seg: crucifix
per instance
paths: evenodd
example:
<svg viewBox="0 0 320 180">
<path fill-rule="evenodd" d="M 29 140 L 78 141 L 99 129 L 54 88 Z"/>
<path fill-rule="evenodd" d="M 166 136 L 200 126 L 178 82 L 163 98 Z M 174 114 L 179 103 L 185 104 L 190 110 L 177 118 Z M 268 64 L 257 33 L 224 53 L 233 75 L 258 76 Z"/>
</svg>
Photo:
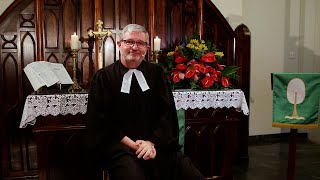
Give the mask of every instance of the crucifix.
<svg viewBox="0 0 320 180">
<path fill-rule="evenodd" d="M 103 31 L 103 22 L 100 20 L 99 20 L 96 22 L 97 26 L 97 31 L 93 31 L 92 29 L 88 29 L 88 33 L 89 37 L 96 36 L 94 37 L 98 38 L 98 56 L 96 62 L 96 70 L 100 69 L 102 68 L 104 63 L 103 62 L 103 40 L 105 36 L 110 37 L 112 34 L 111 30 Z"/>
</svg>

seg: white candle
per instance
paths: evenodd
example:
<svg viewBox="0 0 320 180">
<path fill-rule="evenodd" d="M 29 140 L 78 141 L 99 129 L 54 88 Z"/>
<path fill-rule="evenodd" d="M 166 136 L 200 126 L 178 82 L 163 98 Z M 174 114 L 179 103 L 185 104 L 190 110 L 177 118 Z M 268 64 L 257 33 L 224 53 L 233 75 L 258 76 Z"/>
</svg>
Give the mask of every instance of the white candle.
<svg viewBox="0 0 320 180">
<path fill-rule="evenodd" d="M 160 51 L 160 48 L 161 40 L 157 35 L 154 39 L 154 51 Z"/>
<path fill-rule="evenodd" d="M 79 37 L 80 36 L 76 35 L 75 31 L 73 35 L 71 35 L 71 39 L 70 43 L 71 49 L 78 49 L 79 47 Z"/>
</svg>

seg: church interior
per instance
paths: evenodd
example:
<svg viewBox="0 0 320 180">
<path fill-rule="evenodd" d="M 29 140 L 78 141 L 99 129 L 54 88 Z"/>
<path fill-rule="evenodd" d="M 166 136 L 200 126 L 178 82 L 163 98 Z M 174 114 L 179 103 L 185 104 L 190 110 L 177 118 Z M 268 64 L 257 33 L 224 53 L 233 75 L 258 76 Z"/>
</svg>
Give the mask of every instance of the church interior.
<svg viewBox="0 0 320 180">
<path fill-rule="evenodd" d="M 86 97 L 92 78 L 97 70 L 111 64 L 119 59 L 119 35 L 123 27 L 130 23 L 140 24 L 146 28 L 150 36 L 150 47 L 145 60 L 151 62 L 163 59 L 168 52 L 183 41 L 185 36 L 191 36 L 196 33 L 202 38 L 210 40 L 223 52 L 227 65 L 240 67 L 237 72 L 239 79 L 233 82 L 235 87 L 242 94 L 238 108 L 233 106 L 184 109 L 184 153 L 188 155 L 196 166 L 207 179 L 240 180 L 294 179 L 299 180 L 306 179 L 315 180 L 320 178 L 320 131 L 316 128 L 281 128 L 272 126 L 273 116 L 273 96 L 271 74 L 278 72 L 303 73 L 318 73 L 320 68 L 320 1 L 314 0 L 161 0 L 0 0 L 0 145 L 0 179 L 43 180 L 82 179 L 81 164 L 85 155 L 82 150 L 84 134 L 86 130 L 86 109 L 75 109 L 66 113 L 51 113 L 46 111 L 58 111 L 58 103 L 47 109 L 40 110 L 37 115 L 32 114 L 32 118 L 26 116 L 27 103 L 33 101 L 32 96 L 58 96 L 68 94 L 80 99 L 76 102 L 66 102 L 75 108 L 77 102 L 86 106 Z M 38 61 L 43 61 L 62 64 L 76 85 L 69 88 L 64 84 L 46 89 L 35 90 L 24 70 L 27 65 Z M 101 180 L 109 180 L 108 172 L 102 171 Z M 155 37 L 162 39 L 158 50 L 155 50 L 156 44 Z M 76 35 L 76 48 L 73 48 L 72 35 Z M 54 103 L 54 99 L 45 103 Z M 38 105 L 34 103 L 31 108 Z"/>
</svg>

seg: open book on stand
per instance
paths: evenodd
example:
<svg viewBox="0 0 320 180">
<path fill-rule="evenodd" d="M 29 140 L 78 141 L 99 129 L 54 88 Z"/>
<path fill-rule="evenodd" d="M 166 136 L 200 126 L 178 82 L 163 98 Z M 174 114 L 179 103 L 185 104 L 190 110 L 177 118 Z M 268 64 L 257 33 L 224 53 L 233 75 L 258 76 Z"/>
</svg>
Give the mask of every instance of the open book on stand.
<svg viewBox="0 0 320 180">
<path fill-rule="evenodd" d="M 30 82 L 34 90 L 35 91 L 44 86 L 49 87 L 57 83 L 58 84 L 73 84 L 73 82 L 70 76 L 65 68 L 62 64 L 58 63 L 53 63 L 45 61 L 38 61 L 28 64 L 24 69 L 24 71 Z"/>
</svg>

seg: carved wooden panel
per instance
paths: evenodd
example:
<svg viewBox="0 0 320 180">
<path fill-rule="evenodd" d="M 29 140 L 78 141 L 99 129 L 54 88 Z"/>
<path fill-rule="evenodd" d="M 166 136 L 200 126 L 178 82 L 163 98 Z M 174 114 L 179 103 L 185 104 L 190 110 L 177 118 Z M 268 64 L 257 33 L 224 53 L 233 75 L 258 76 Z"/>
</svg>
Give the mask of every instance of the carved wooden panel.
<svg viewBox="0 0 320 180">
<path fill-rule="evenodd" d="M 54 5 L 54 6 L 61 3 L 62 0 L 44 0 L 45 5 Z"/>
<path fill-rule="evenodd" d="M 104 48 L 103 46 L 104 56 L 105 66 L 109 65 L 116 61 L 116 51 L 117 47 L 116 45 L 115 34 L 112 35 L 114 36 L 109 37 L 105 37 L 104 40 Z"/>
<path fill-rule="evenodd" d="M 89 56 L 89 53 L 87 52 L 83 52 L 79 54 L 78 64 L 79 66 L 78 70 L 79 74 L 78 79 L 83 88 L 84 88 L 88 89 L 89 87 L 88 86 L 92 76 L 93 68 L 93 63 Z M 90 72 L 90 67 L 92 68 Z"/>
<path fill-rule="evenodd" d="M 12 17 L 12 22 L 17 28 L 15 33 L 8 29 L 6 33 L 6 27 L 2 27 L 5 33 L 1 34 L 0 47 L 1 84 L 1 122 L 1 144 L 2 148 L 1 161 L 1 178 L 18 177 L 31 176 L 29 178 L 36 177 L 38 167 L 36 145 L 30 128 L 22 129 L 19 128 L 25 96 L 32 92 L 32 88 L 22 69 L 27 65 L 27 64 L 36 60 L 36 49 L 35 26 L 35 18 L 33 10 L 33 3 L 26 5 L 26 8 L 24 9 L 14 17 Z"/>
<path fill-rule="evenodd" d="M 36 46 L 34 30 L 30 32 L 20 32 L 20 37 L 21 53 L 20 51 L 21 57 L 21 64 L 22 68 L 18 70 L 21 72 L 19 74 L 22 78 L 22 90 L 23 88 L 22 95 L 23 99 L 28 95 L 32 93 L 33 91 L 32 87 L 29 81 L 23 71 L 23 68 L 28 64 L 35 61 L 36 59 Z"/>
<path fill-rule="evenodd" d="M 94 1 L 90 0 L 81 0 L 80 3 L 80 9 L 79 13 L 80 19 L 80 37 L 85 38 L 89 37 L 88 36 L 87 31 L 89 27 L 93 28 L 94 26 L 94 18 L 93 20 L 94 14 Z M 82 48 L 87 48 L 89 47 L 87 43 L 82 43 Z"/>
<path fill-rule="evenodd" d="M 119 0 L 119 12 L 118 10 L 119 16 L 119 20 L 118 22 L 119 26 L 117 26 L 121 29 L 128 24 L 130 24 L 132 21 L 132 14 L 131 7 L 132 5 L 131 0 Z"/>
<path fill-rule="evenodd" d="M 166 17 L 167 9 L 167 1 L 155 1 L 155 23 L 156 25 L 154 31 L 155 29 L 155 36 L 157 36 L 161 39 L 161 43 L 160 47 L 161 49 L 164 48 L 169 44 L 167 36 L 168 34 L 168 30 L 166 25 L 167 23 L 167 15 Z M 152 39 L 154 38 L 153 36 Z"/>
<path fill-rule="evenodd" d="M 197 21 L 196 16 L 197 18 L 197 1 L 191 0 L 186 0 L 184 4 L 184 15 L 183 13 L 184 19 L 184 26 L 183 24 L 184 30 L 184 34 L 188 36 L 192 36 L 196 31 L 196 27 Z"/>
<path fill-rule="evenodd" d="M 97 17 L 102 19 L 104 30 L 110 29 L 113 36 L 103 39 L 104 64 L 108 65 L 119 58 L 119 51 L 116 43 L 119 39 L 119 34 L 122 28 L 129 23 L 137 23 L 143 25 L 152 35 L 150 39 L 152 44 L 153 37 L 157 35 L 161 38 L 161 49 L 166 50 L 180 43 L 184 35 L 191 35 L 197 31 L 198 0 L 167 0 L 163 1 L 149 0 L 29 0 L 15 1 L 14 6 L 9 8 L 12 12 L 5 12 L 6 18 L 0 18 L 5 23 L 0 25 L 1 30 L 0 39 L 0 118 L 0 139 L 2 147 L 1 153 L 1 167 L 0 178 L 18 178 L 23 179 L 27 176 L 31 179 L 37 178 L 37 153 L 33 135 L 30 128 L 18 129 L 22 113 L 25 97 L 33 91 L 31 86 L 23 71 L 24 67 L 29 63 L 39 60 L 61 63 L 65 66 L 70 75 L 72 75 L 72 61 L 70 51 L 70 35 L 76 32 L 80 37 L 81 41 L 77 64 L 78 71 L 77 78 L 82 86 L 88 88 L 95 69 L 94 68 L 96 52 L 95 40 L 87 36 L 87 28 L 96 26 Z M 224 170 L 230 168 L 230 161 L 218 167 L 210 162 L 221 162 L 221 158 L 225 159 L 229 157 L 217 156 L 223 151 L 217 147 L 228 147 L 232 145 L 234 150 L 238 148 L 234 137 L 237 132 L 244 147 L 239 153 L 247 152 L 246 142 L 248 127 L 248 118 L 239 116 L 244 123 L 239 124 L 237 118 L 225 123 L 218 121 L 210 122 L 215 111 L 209 112 L 199 112 L 195 114 L 200 121 L 193 121 L 195 113 L 187 118 L 186 149 L 205 175 L 225 175 L 231 173 Z M 242 77 L 238 87 L 243 88 L 248 100 L 250 63 L 250 48 L 240 44 L 250 44 L 245 27 L 241 27 L 237 41 L 236 57 L 234 54 L 234 40 L 235 34 L 221 14 L 210 0 L 203 0 L 203 27 L 204 37 L 209 39 L 216 43 L 219 49 L 225 52 L 225 56 L 229 64 L 236 64 L 245 67 L 245 71 L 240 71 Z M 193 156 L 195 149 L 188 142 L 199 143 L 199 151 L 209 155 L 215 161 L 207 162 L 208 156 Z M 36 9 L 40 16 L 39 23 L 36 18 Z M 221 116 L 214 120 L 225 118 Z M 61 136 L 61 142 L 66 142 Z M 208 146 L 208 142 L 214 142 Z M 55 143 L 60 141 L 51 141 Z"/>
<path fill-rule="evenodd" d="M 232 166 L 235 154 L 237 150 L 237 128 L 240 122 L 239 117 L 240 113 L 235 111 L 234 109 L 215 109 L 212 108 L 208 109 L 201 109 L 187 110 L 186 113 L 185 147 L 184 151 L 189 156 L 205 177 L 210 177 L 217 176 L 218 178 L 232 180 Z"/>
<path fill-rule="evenodd" d="M 147 28 L 149 27 L 148 21 L 149 19 L 148 9 L 149 5 L 148 0 L 135 0 L 134 9 L 134 13 L 133 20 L 132 24 L 133 23 L 139 24 Z"/>
<path fill-rule="evenodd" d="M 44 30 L 45 48 L 58 48 L 59 42 L 60 42 L 59 39 L 59 11 L 53 9 L 45 12 L 44 17 L 46 20 L 44 23 Z"/>
<path fill-rule="evenodd" d="M 119 50 L 116 43 L 119 39 L 119 34 L 124 27 L 128 24 L 135 23 L 142 25 L 148 29 L 148 0 L 109 0 L 101 2 L 100 6 L 103 7 L 102 11 L 103 27 L 105 31 L 107 29 L 112 31 L 112 37 L 105 37 L 103 41 L 104 59 L 104 66 L 108 65 L 119 59 Z M 98 6 L 100 5 L 95 5 Z"/>
<path fill-rule="evenodd" d="M 168 42 L 171 42 L 170 46 L 175 46 L 179 44 L 180 44 L 183 32 L 184 32 L 183 21 L 183 15 L 182 17 L 184 6 L 179 2 L 171 2 L 169 7 L 170 11 L 169 12 L 170 16 L 169 20 L 171 21 L 170 23 L 171 25 L 169 33 L 170 33 L 170 39 L 168 39 Z"/>
<path fill-rule="evenodd" d="M 62 5 L 62 12 L 63 18 L 61 19 L 63 24 L 63 30 L 62 34 L 64 47 L 66 47 L 70 48 L 70 37 L 75 31 L 78 35 L 79 33 L 77 26 L 77 13 L 78 5 L 79 4 L 75 3 L 79 1 L 68 0 L 65 0 Z"/>
<path fill-rule="evenodd" d="M 107 29 L 111 29 L 115 30 L 116 28 L 116 13 L 118 13 L 118 11 L 116 7 L 116 3 L 115 0 L 104 0 L 106 1 L 102 1 L 103 6 L 102 18 L 103 16 L 104 28 Z"/>
<path fill-rule="evenodd" d="M 87 47 L 89 48 L 87 31 L 89 27 L 93 28 L 93 16 L 94 6 L 93 1 L 87 0 L 76 1 L 72 0 L 68 0 L 66 1 L 45 1 L 44 11 L 45 19 L 44 28 L 45 40 L 46 44 L 45 55 L 45 60 L 51 62 L 62 63 L 66 68 L 69 74 L 72 75 L 72 60 L 70 52 L 70 36 L 75 32 L 80 36 L 81 42 L 80 49 L 78 54 L 77 69 L 78 69 L 77 78 L 80 82 L 78 82 L 86 88 L 89 81 L 92 76 L 92 69 L 90 72 L 90 63 L 92 66 L 94 58 L 89 58 Z"/>
</svg>

